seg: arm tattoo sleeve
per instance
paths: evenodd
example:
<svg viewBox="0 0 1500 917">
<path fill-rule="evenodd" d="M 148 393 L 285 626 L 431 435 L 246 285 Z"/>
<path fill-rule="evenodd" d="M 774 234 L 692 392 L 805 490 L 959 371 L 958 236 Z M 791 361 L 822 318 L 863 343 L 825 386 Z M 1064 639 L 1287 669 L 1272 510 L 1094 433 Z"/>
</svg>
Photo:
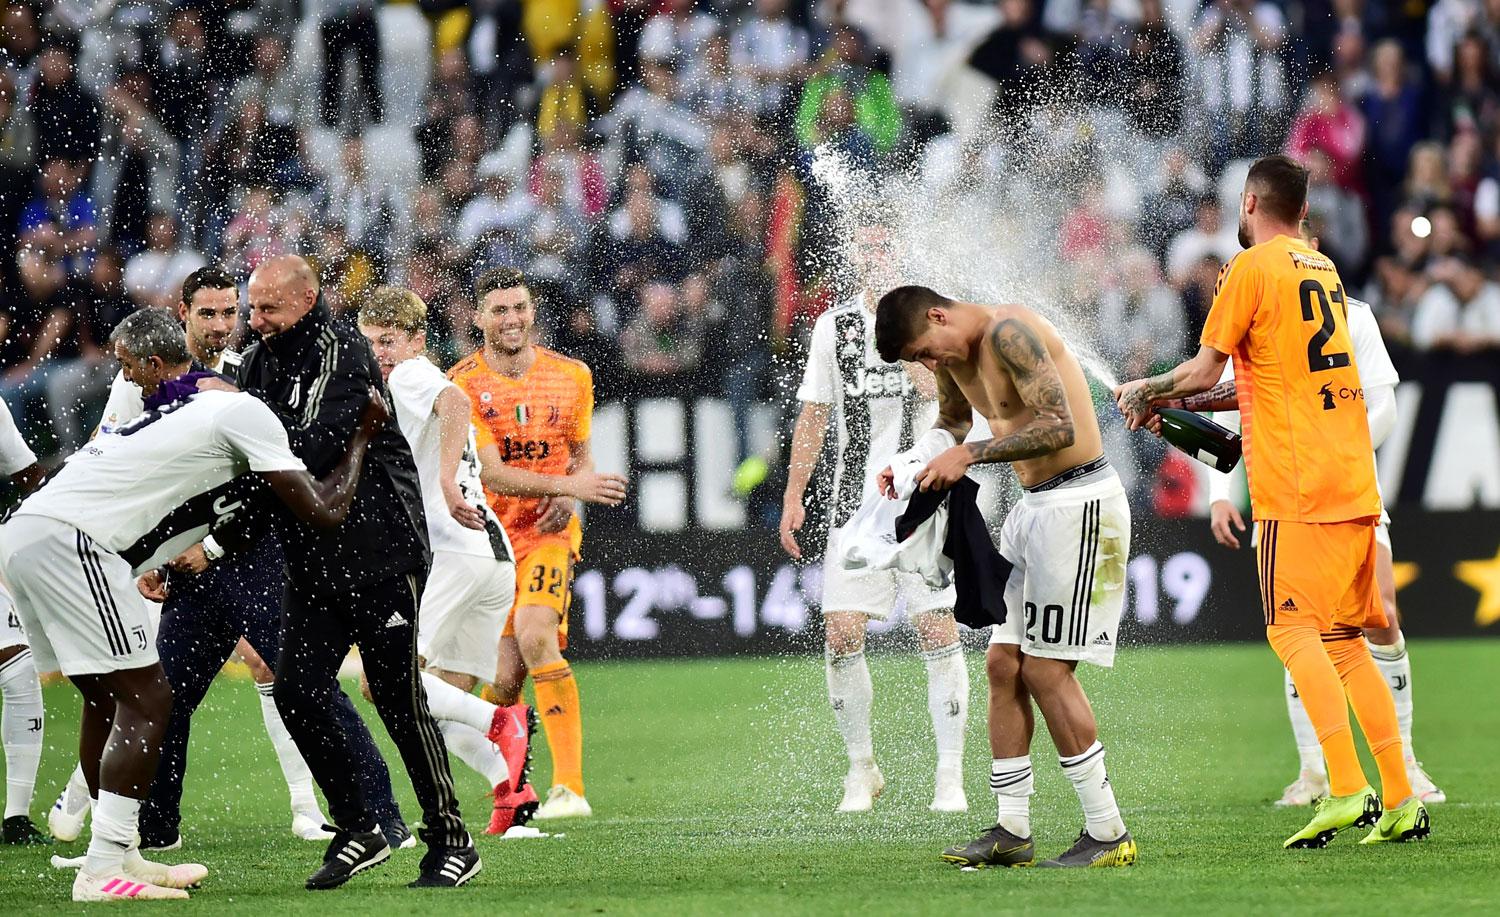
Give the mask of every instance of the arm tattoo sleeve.
<svg viewBox="0 0 1500 917">
<path fill-rule="evenodd" d="M 939 410 L 935 428 L 946 430 L 953 435 L 956 442 L 962 442 L 972 426 L 972 408 L 969 401 L 949 374 L 940 367 L 935 374 Z"/>
<path fill-rule="evenodd" d="M 1002 437 L 972 443 L 967 446 L 974 463 L 1005 462 L 1037 457 L 1062 450 L 1073 444 L 1075 433 L 1064 387 L 1059 373 L 1042 342 L 1033 330 L 1017 319 L 1005 319 L 998 324 L 990 335 L 990 343 L 1001 362 L 1009 372 L 1023 403 L 1032 410 L 1034 416 L 1028 423 Z"/>
<path fill-rule="evenodd" d="M 1230 378 L 1199 394 L 1187 396 L 1182 399 L 1182 406 L 1189 411 L 1229 411 L 1238 409 L 1236 381 Z"/>
</svg>

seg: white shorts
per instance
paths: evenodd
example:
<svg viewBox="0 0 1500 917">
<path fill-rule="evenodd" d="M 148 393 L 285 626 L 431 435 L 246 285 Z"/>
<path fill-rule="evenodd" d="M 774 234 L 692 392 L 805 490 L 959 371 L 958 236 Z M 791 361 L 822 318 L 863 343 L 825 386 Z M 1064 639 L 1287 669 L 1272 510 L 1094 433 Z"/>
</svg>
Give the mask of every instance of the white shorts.
<svg viewBox="0 0 1500 917">
<path fill-rule="evenodd" d="M 891 616 L 899 599 L 904 599 L 907 616 L 923 612 L 942 611 L 951 612 L 956 599 L 955 588 L 933 589 L 919 574 L 893 570 L 847 570 L 837 560 L 836 541 L 840 533 L 835 531 L 830 534 L 824 562 L 821 606 L 824 612 L 857 612 L 879 621 L 885 621 Z"/>
<path fill-rule="evenodd" d="M 4 583 L 0 583 L 0 650 L 16 646 L 25 646 L 28 642 L 23 629 L 14 603 Z"/>
<path fill-rule="evenodd" d="M 0 558 L 38 671 L 60 671 L 67 676 L 105 673 L 146 667 L 158 663 L 154 631 L 144 598 L 138 592 L 130 565 L 116 554 L 97 545 L 87 535 L 67 523 L 36 515 L 17 515 L 0 528 Z"/>
<path fill-rule="evenodd" d="M 1014 565 L 1006 586 L 1007 622 L 993 626 L 990 643 L 1019 645 L 1026 655 L 1112 666 L 1123 605 L 1131 532 L 1129 507 L 1123 486 L 1113 469 L 1105 469 L 1075 486 L 1023 495 L 1004 521 L 998 547 L 1001 556 Z"/>
<path fill-rule="evenodd" d="M 515 597 L 515 565 L 512 561 L 437 550 L 421 598 L 418 620 L 418 652 L 424 659 L 427 666 L 471 675 L 485 681 L 493 680 L 497 670 L 499 639 Z"/>
</svg>

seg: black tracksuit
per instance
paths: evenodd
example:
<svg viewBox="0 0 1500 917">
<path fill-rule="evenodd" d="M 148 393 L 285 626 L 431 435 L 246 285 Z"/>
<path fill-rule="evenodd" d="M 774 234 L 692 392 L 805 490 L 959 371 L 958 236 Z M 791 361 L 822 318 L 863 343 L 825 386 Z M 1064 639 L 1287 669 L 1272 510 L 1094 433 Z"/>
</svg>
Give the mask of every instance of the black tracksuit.
<svg viewBox="0 0 1500 917">
<path fill-rule="evenodd" d="M 456 846 L 469 842 L 456 801 L 444 741 L 428 708 L 416 666 L 417 607 L 430 556 L 416 466 L 408 445 L 392 421 L 371 443 L 348 518 L 333 530 L 315 530 L 278 505 L 275 519 L 284 546 L 289 582 L 275 692 L 277 707 L 329 803 L 330 815 L 338 827 L 351 831 L 369 831 L 377 824 L 350 769 L 351 749 L 333 710 L 337 669 L 351 645 L 358 644 L 374 703 L 401 755 L 423 812 L 422 838 L 430 844 Z M 371 385 L 383 390 L 379 369 L 369 345 L 355 328 L 334 322 L 322 301 L 290 329 L 248 347 L 238 373 L 239 384 L 274 409 L 288 430 L 291 447 L 315 476 L 323 477 L 338 464 L 355 430 Z"/>
</svg>

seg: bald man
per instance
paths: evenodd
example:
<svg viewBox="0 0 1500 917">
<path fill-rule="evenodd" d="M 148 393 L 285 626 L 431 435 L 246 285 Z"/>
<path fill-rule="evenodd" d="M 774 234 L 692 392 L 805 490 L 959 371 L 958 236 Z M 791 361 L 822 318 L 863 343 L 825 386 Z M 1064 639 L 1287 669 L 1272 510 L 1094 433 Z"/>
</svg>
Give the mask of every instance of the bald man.
<svg viewBox="0 0 1500 917">
<path fill-rule="evenodd" d="M 401 755 L 424 813 L 420 837 L 430 846 L 414 886 L 460 886 L 480 870 L 480 861 L 460 816 L 444 742 L 419 682 L 415 651 L 417 610 L 430 556 L 417 470 L 406 440 L 392 424 L 372 441 L 348 520 L 332 532 L 319 532 L 282 512 L 276 523 L 284 545 L 289 584 L 274 692 L 278 709 L 325 795 L 337 831 L 321 867 L 306 881 L 309 889 L 333 888 L 390 856 L 390 849 L 349 767 L 350 743 L 332 712 L 338 669 L 352 645 L 358 645 L 373 701 Z M 298 256 L 282 256 L 263 263 L 249 279 L 250 325 L 262 338 L 244 352 L 238 383 L 273 407 L 287 429 L 292 450 L 316 474 L 325 474 L 353 434 L 368 386 L 384 387 L 371 347 L 356 328 L 333 321 L 310 265 Z"/>
</svg>

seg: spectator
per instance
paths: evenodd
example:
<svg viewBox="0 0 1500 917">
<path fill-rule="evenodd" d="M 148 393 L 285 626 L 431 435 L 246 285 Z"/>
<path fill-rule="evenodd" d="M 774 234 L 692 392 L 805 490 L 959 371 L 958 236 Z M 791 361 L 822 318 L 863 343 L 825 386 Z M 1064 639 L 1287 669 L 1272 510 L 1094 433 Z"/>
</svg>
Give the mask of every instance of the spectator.
<svg viewBox="0 0 1500 917">
<path fill-rule="evenodd" d="M 37 58 L 38 77 L 31 93 L 29 109 L 37 131 L 37 158 L 42 161 L 53 159 L 76 161 L 89 159 L 96 154 L 100 132 L 100 114 L 94 97 L 77 82 L 74 67 L 75 50 L 70 40 L 58 35 L 51 35 L 46 39 Z"/>
<path fill-rule="evenodd" d="M 1032 0 L 1000 0 L 1001 23 L 975 47 L 968 61 L 969 65 L 997 83 L 993 112 L 996 124 L 1003 130 L 1010 131 L 1024 123 L 1034 100 L 1030 92 L 1036 77 L 1050 64 L 1052 53 Z"/>
<path fill-rule="evenodd" d="M 1493 138 L 1494 149 L 1485 167 L 1483 175 L 1476 187 L 1474 198 L 1475 232 L 1477 240 L 1493 263 L 1500 263 L 1500 131 Z"/>
<path fill-rule="evenodd" d="M 1206 256 L 1211 256 L 1222 266 L 1240 250 L 1234 228 L 1223 221 L 1222 206 L 1217 197 L 1210 194 L 1199 199 L 1192 227 L 1180 233 L 1172 240 L 1167 253 L 1167 272 L 1172 284 L 1180 288 L 1186 284 L 1188 273 L 1197 262 Z"/>
<path fill-rule="evenodd" d="M 149 76 L 143 69 L 127 73 L 104 94 L 104 128 L 101 148 L 94 174 L 94 200 L 109 243 L 130 255 L 140 250 L 146 241 L 148 214 L 155 210 L 174 207 L 181 162 L 179 146 L 150 110 L 152 90 Z"/>
<path fill-rule="evenodd" d="M 1182 44 L 1163 17 L 1161 0 L 1141 0 L 1141 20 L 1130 33 L 1118 76 L 1125 108 L 1135 129 L 1149 137 L 1159 138 L 1173 136 L 1179 132 L 1183 122 L 1184 84 L 1187 61 Z"/>
<path fill-rule="evenodd" d="M 687 194 L 692 180 L 703 171 L 709 132 L 705 123 L 679 101 L 674 62 L 648 60 L 643 63 L 641 85 L 627 89 L 609 114 L 597 120 L 596 127 L 604 132 L 622 137 L 623 151 L 628 160 L 642 163 L 667 196 L 679 199 Z"/>
<path fill-rule="evenodd" d="M 712 279 L 714 297 L 723 310 L 711 337 L 717 345 L 713 363 L 722 370 L 722 389 L 728 399 L 735 423 L 737 461 L 749 457 L 749 429 L 752 406 L 760 400 L 771 359 L 769 330 L 773 303 L 772 278 L 766 255 L 766 203 L 762 194 L 748 190 L 734 202 L 733 219 L 728 222 L 730 248 L 717 263 Z"/>
<path fill-rule="evenodd" d="M 1417 303 L 1426 287 L 1422 274 L 1398 257 L 1386 256 L 1377 259 L 1374 271 L 1374 283 L 1365 290 L 1365 298 L 1370 302 L 1381 329 L 1382 335 L 1389 344 L 1411 345 L 1411 324 Z"/>
<path fill-rule="evenodd" d="M 663 64 L 680 73 L 686 74 L 706 65 L 708 44 L 720 31 L 719 22 L 711 15 L 696 9 L 696 0 L 665 0 L 664 9 L 649 18 L 644 27 L 639 40 L 639 55 L 642 60 Z"/>
<path fill-rule="evenodd" d="M 11 254 L 15 251 L 20 214 L 27 201 L 25 195 L 14 190 L 27 188 L 35 174 L 36 162 L 35 153 L 36 141 L 35 126 L 28 106 L 22 103 L 14 78 L 0 66 L 0 187 L 12 190 L 0 194 L 0 289 L 11 288 L 17 283 L 14 260 Z"/>
<path fill-rule="evenodd" d="M 1414 147 L 1426 134 L 1427 113 L 1420 83 L 1409 73 L 1402 47 L 1395 39 L 1387 39 L 1376 45 L 1372 53 L 1373 87 L 1358 103 L 1370 131 L 1366 161 L 1376 234 L 1383 234 L 1393 211 L 1402 202 L 1396 193 Z"/>
<path fill-rule="evenodd" d="M 902 17 L 881 17 L 894 22 L 879 23 L 891 30 L 888 38 L 881 42 L 891 52 L 891 89 L 897 101 L 913 111 L 913 128 L 920 142 L 942 133 L 953 119 L 951 107 L 957 100 L 950 86 L 975 48 L 1000 22 L 999 10 L 995 6 L 943 0 L 911 0 L 909 13 Z"/>
<path fill-rule="evenodd" d="M 1339 268 L 1341 278 L 1346 282 L 1354 282 L 1363 277 L 1368 256 L 1369 242 L 1368 226 L 1363 199 L 1334 180 L 1334 168 L 1328 155 L 1319 149 L 1311 149 L 1302 158 L 1309 172 L 1308 189 L 1308 218 L 1313 233 L 1320 241 L 1320 250 L 1329 256 Z"/>
<path fill-rule="evenodd" d="M 883 74 L 871 70 L 866 63 L 862 37 L 851 28 L 843 28 L 834 33 L 832 47 L 804 86 L 797 115 L 796 132 L 799 141 L 807 148 L 828 140 L 827 134 L 818 129 L 825 120 L 824 105 L 834 104 L 831 99 L 836 92 L 843 91 L 853 109 L 853 122 L 879 153 L 889 152 L 902 132 L 902 115 L 895 102 L 889 82 Z"/>
<path fill-rule="evenodd" d="M 358 135 L 344 138 L 339 161 L 340 168 L 332 170 L 323 180 L 315 196 L 319 213 L 325 222 L 335 223 L 344 227 L 348 243 L 356 250 L 368 256 L 379 267 L 383 268 L 388 262 L 394 216 L 394 202 L 388 189 L 374 181 L 367 173 L 363 141 Z"/>
<path fill-rule="evenodd" d="M 524 245 L 530 251 L 526 275 L 566 284 L 573 280 L 575 263 L 587 242 L 588 225 L 584 211 L 568 200 L 565 191 L 568 178 L 561 163 L 554 163 L 539 169 L 532 193 L 531 216 L 525 232 Z M 568 302 L 580 301 L 583 290 L 571 289 L 567 291 Z"/>
<path fill-rule="evenodd" d="M 1500 127 L 1500 89 L 1497 85 L 1500 75 L 1490 58 L 1488 46 L 1479 34 L 1471 32 L 1461 38 L 1457 47 L 1453 77 L 1442 94 L 1442 135 L 1449 139 L 1464 131 L 1477 131 L 1491 136 Z"/>
<path fill-rule="evenodd" d="M 224 231 L 223 244 L 223 260 L 228 270 L 235 274 L 246 276 L 265 259 L 297 250 L 301 232 L 289 231 L 294 225 L 276 205 L 273 191 L 265 185 L 255 185 L 246 189 L 237 210 Z"/>
<path fill-rule="evenodd" d="M 1097 316 L 1101 352 L 1121 378 L 1142 378 L 1158 371 L 1160 366 L 1170 368 L 1186 356 L 1182 305 L 1177 294 L 1162 282 L 1155 260 L 1145 248 L 1131 248 L 1117 255 L 1118 276 L 1113 284 L 1100 295 Z"/>
<path fill-rule="evenodd" d="M 466 43 L 468 59 L 472 62 L 475 94 L 479 103 L 479 110 L 487 116 L 487 137 L 495 142 L 506 134 L 528 107 L 534 75 L 533 61 L 522 30 L 523 4 L 520 0 L 475 0 L 468 5 L 474 20 Z"/>
<path fill-rule="evenodd" d="M 42 49 L 42 34 L 35 7 L 21 0 L 12 0 L 0 7 L 0 69 L 9 73 L 21 85 L 29 85 L 34 74 L 36 59 Z"/>
<path fill-rule="evenodd" d="M 1431 7 L 1427 16 L 1425 44 L 1427 60 L 1438 83 L 1445 86 L 1453 82 L 1458 46 L 1465 35 L 1478 25 L 1484 12 L 1485 0 L 1437 0 Z"/>
<path fill-rule="evenodd" d="M 340 123 L 345 100 L 344 77 L 347 57 L 352 51 L 358 76 L 358 94 L 367 123 L 381 123 L 384 119 L 384 103 L 380 78 L 381 60 L 380 40 L 374 0 L 332 0 L 324 8 L 324 17 L 319 26 L 324 65 L 321 85 L 320 112 L 323 123 L 330 126 Z M 357 106 L 349 112 L 352 124 L 360 124 Z"/>
<path fill-rule="evenodd" d="M 588 123 L 593 111 L 587 88 L 579 73 L 577 62 L 566 53 L 551 61 L 543 73 L 543 87 L 538 108 L 536 126 L 537 134 L 544 142 L 560 129 L 571 128 L 576 134 Z"/>
<path fill-rule="evenodd" d="M 1284 67 L 1278 52 L 1287 35 L 1287 23 L 1279 7 L 1266 0 L 1213 0 L 1205 5 L 1194 29 L 1193 43 L 1198 55 L 1204 107 L 1211 117 L 1210 164 L 1222 164 L 1233 158 L 1258 156 L 1273 149 L 1289 104 Z"/>
<path fill-rule="evenodd" d="M 626 367 L 636 378 L 637 384 L 654 386 L 668 380 L 678 380 L 697 369 L 703 353 L 705 331 L 702 316 L 687 312 L 683 307 L 679 290 L 670 283 L 654 281 L 643 285 L 639 295 L 639 309 L 620 335 L 620 347 Z"/>
<path fill-rule="evenodd" d="M 163 42 L 154 69 L 156 79 L 155 110 L 166 130 L 191 151 L 201 151 L 214 120 L 213 101 L 216 95 L 214 83 L 214 62 L 210 59 L 208 38 L 201 10 L 184 5 L 171 13 L 166 29 L 167 41 Z"/>
<path fill-rule="evenodd" d="M 793 82 L 800 77 L 810 59 L 811 43 L 807 31 L 791 21 L 787 14 L 788 0 L 755 0 L 753 16 L 733 33 L 731 41 L 731 61 L 737 77 L 748 82 L 755 90 L 754 111 L 756 115 L 771 115 L 779 112 L 787 100 L 787 94 Z"/>
<path fill-rule="evenodd" d="M 1365 150 L 1365 124 L 1359 112 L 1341 97 L 1338 84 L 1330 74 L 1313 81 L 1301 111 L 1292 124 L 1286 150 L 1289 155 L 1306 163 L 1311 152 L 1316 151 L 1323 155 L 1329 168 L 1328 177 L 1343 191 L 1358 194 L 1363 188 L 1360 162 Z"/>
<path fill-rule="evenodd" d="M 1412 150 L 1404 187 L 1405 203 L 1409 206 L 1422 210 L 1440 204 L 1445 204 L 1452 200 L 1452 191 L 1448 180 L 1445 151 L 1441 143 L 1432 140 L 1417 144 Z"/>
<path fill-rule="evenodd" d="M 1468 354 L 1500 348 L 1500 286 L 1486 278 L 1481 267 L 1469 257 L 1455 257 L 1436 264 L 1431 272 L 1437 281 L 1419 300 L 1412 320 L 1411 337 L 1413 345 L 1420 350 L 1444 350 Z"/>
<path fill-rule="evenodd" d="M 254 41 L 252 55 L 252 69 L 233 84 L 229 99 L 229 111 L 240 111 L 253 101 L 265 107 L 268 122 L 282 126 L 302 126 L 311 119 L 308 109 L 308 92 L 287 65 L 288 55 L 287 39 L 273 31 L 256 35 Z"/>
<path fill-rule="evenodd" d="M 54 158 L 44 162 L 40 177 L 39 192 L 22 211 L 19 226 L 20 243 L 25 248 L 45 250 L 51 258 L 57 259 L 70 277 L 83 277 L 90 267 L 98 238 L 96 213 L 83 183 L 83 164 Z"/>
<path fill-rule="evenodd" d="M 1197 209 L 1207 187 L 1207 180 L 1192 161 L 1184 148 L 1174 144 L 1166 149 L 1160 161 L 1159 186 L 1143 199 L 1138 241 L 1150 249 L 1162 265 L 1166 264 L 1167 251 L 1175 236 L 1194 225 Z"/>
<path fill-rule="evenodd" d="M 174 308 L 180 298 L 181 284 L 191 272 L 206 264 L 206 260 L 197 252 L 180 245 L 176 219 L 172 214 L 158 211 L 150 214 L 147 220 L 146 248 L 126 261 L 123 273 L 123 290 L 137 307 Z"/>
</svg>

